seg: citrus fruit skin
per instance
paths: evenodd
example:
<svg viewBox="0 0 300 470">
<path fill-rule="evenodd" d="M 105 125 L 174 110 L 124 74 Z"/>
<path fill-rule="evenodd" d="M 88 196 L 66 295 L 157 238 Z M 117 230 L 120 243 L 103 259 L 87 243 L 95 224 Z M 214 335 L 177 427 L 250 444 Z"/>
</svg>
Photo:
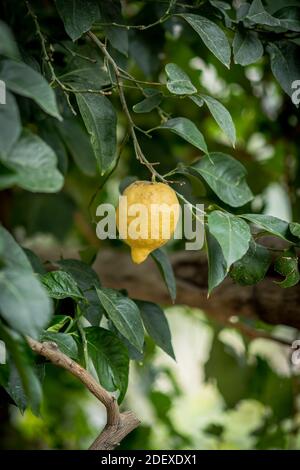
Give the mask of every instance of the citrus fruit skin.
<svg viewBox="0 0 300 470">
<path fill-rule="evenodd" d="M 120 224 L 127 228 L 126 237 L 123 237 L 124 242 L 128 244 L 131 248 L 131 255 L 133 262 L 139 264 L 146 260 L 149 254 L 153 251 L 166 243 L 173 236 L 179 217 L 179 212 L 180 206 L 175 192 L 171 187 L 166 184 L 158 182 L 136 181 L 127 187 L 124 191 L 122 196 L 126 196 L 127 203 L 125 207 L 120 202 L 116 213 L 116 220 L 118 229 L 121 235 Z M 137 212 L 130 212 L 136 207 L 135 204 L 141 204 L 144 208 L 142 213 L 140 213 L 140 220 L 146 223 L 143 234 L 132 236 L 129 226 L 137 220 Z"/>
</svg>

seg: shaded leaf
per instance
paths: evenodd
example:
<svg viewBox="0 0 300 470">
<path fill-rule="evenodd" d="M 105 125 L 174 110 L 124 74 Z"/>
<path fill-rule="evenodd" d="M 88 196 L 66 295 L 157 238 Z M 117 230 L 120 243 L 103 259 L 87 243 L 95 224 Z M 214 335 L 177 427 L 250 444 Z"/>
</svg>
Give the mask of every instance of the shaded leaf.
<svg viewBox="0 0 300 470">
<path fill-rule="evenodd" d="M 256 62 L 262 57 L 264 50 L 261 42 L 258 37 L 256 33 L 251 31 L 247 31 L 237 30 L 234 37 L 233 46 L 234 62 L 243 66 L 245 66 Z"/>
<path fill-rule="evenodd" d="M 158 106 L 161 102 L 163 98 L 163 97 L 162 93 L 154 89 L 151 89 L 144 89 L 144 93 L 147 90 L 148 90 L 147 95 L 147 97 L 140 102 L 134 105 L 132 109 L 136 113 L 145 113 L 150 112 Z"/>
<path fill-rule="evenodd" d="M 219 126 L 227 136 L 234 147 L 236 140 L 236 132 L 234 123 L 230 114 L 226 108 L 217 100 L 209 96 L 205 95 L 201 95 L 201 97 L 207 105 L 211 113 Z"/>
<path fill-rule="evenodd" d="M 262 280 L 265 276 L 267 272 L 271 262 L 271 256 L 267 248 L 257 244 L 252 240 L 250 244 L 249 248 L 246 254 L 238 261 L 234 264 L 230 272 L 230 276 L 231 276 L 233 280 L 241 285 L 251 285 L 256 284 Z"/>
<path fill-rule="evenodd" d="M 298 264 L 298 258 L 294 253 L 288 254 L 288 253 L 281 256 L 276 259 L 274 265 L 274 269 L 280 274 L 286 278 L 280 282 L 276 282 L 280 287 L 284 288 L 288 288 L 298 284 L 300 278 Z"/>
<path fill-rule="evenodd" d="M 64 259 L 56 261 L 56 264 L 71 275 L 81 290 L 85 291 L 95 286 L 100 286 L 98 275 L 96 273 L 90 266 L 82 261 L 75 259 Z"/>
<path fill-rule="evenodd" d="M 91 27 L 96 20 L 100 17 L 100 13 L 98 3 L 93 0 L 55 0 L 58 12 L 64 23 L 65 29 L 66 31 L 73 41 L 77 40 L 84 33 L 91 29 Z"/>
<path fill-rule="evenodd" d="M 12 59 L 19 59 L 20 56 L 17 44 L 11 30 L 7 24 L 1 20 L 0 21 L 0 54 L 8 57 Z"/>
<path fill-rule="evenodd" d="M 7 92 L 6 95 L 6 105 L 0 105 L 0 154 L 8 154 L 13 146 L 16 142 L 21 134 L 21 123 L 18 106 L 14 97 L 11 93 Z"/>
<path fill-rule="evenodd" d="M 128 31 L 124 28 L 117 27 L 112 25 L 107 26 L 103 26 L 106 35 L 112 47 L 116 49 L 120 52 L 126 56 L 128 55 Z M 124 24 L 124 20 L 122 17 L 121 9 L 121 5 L 120 1 L 116 0 L 101 0 L 99 3 L 101 14 L 101 23 L 115 23 Z"/>
<path fill-rule="evenodd" d="M 109 391 L 120 390 L 119 403 L 123 400 L 127 389 L 129 368 L 129 360 L 127 350 L 120 340 L 111 332 L 99 327 L 87 327 L 85 331 L 89 356 L 92 361 L 98 376 L 100 384 Z"/>
<path fill-rule="evenodd" d="M 157 305 L 151 302 L 141 301 L 136 301 L 141 313 L 144 325 L 149 335 L 159 347 L 167 353 L 171 357 L 175 360 L 175 355 L 173 349 L 170 330 L 169 326 L 168 321 L 163 310 Z"/>
<path fill-rule="evenodd" d="M 58 299 L 63 299 L 68 297 L 72 298 L 76 300 L 83 300 L 84 298 L 82 291 L 79 288 L 76 282 L 70 274 L 64 271 L 52 271 L 40 276 L 42 284 L 46 288 L 48 293 L 51 298 Z"/>
<path fill-rule="evenodd" d="M 280 26 L 280 21 L 276 18 L 269 14 L 265 9 L 263 5 L 261 0 L 253 0 L 250 7 L 247 15 L 247 19 L 251 20 L 252 22 L 256 24 L 260 24 L 270 26 Z"/>
<path fill-rule="evenodd" d="M 206 227 L 206 240 L 207 246 L 208 268 L 208 295 L 224 280 L 227 274 L 226 262 L 220 245 L 214 236 L 210 232 L 208 227 Z"/>
<path fill-rule="evenodd" d="M 164 279 L 170 295 L 172 301 L 174 304 L 176 297 L 176 281 L 173 270 L 172 266 L 168 257 L 164 250 L 160 248 L 155 250 L 151 253 L 151 257 L 153 258 L 157 265 Z"/>
<path fill-rule="evenodd" d="M 286 222 L 276 217 L 268 215 L 260 214 L 244 214 L 240 216 L 246 219 L 256 225 L 262 228 L 273 235 L 288 241 L 291 237 L 289 230 L 289 224 Z"/>
<path fill-rule="evenodd" d="M 300 67 L 298 57 L 298 49 L 296 45 L 290 42 L 286 41 L 268 43 L 267 50 L 270 56 L 272 72 L 282 88 L 290 97 L 293 94 L 294 90 L 292 86 L 294 81 L 299 80 L 300 72 Z"/>
</svg>

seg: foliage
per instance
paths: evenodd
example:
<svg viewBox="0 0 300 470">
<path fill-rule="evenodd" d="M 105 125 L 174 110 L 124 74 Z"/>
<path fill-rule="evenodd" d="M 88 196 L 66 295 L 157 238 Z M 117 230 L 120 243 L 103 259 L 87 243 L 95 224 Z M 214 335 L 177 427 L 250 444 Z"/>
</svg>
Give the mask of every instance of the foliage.
<svg viewBox="0 0 300 470">
<path fill-rule="evenodd" d="M 172 185 L 182 201 L 189 200 L 194 217 L 196 202 L 205 202 L 206 249 L 209 261 L 208 284 L 210 294 L 229 275 L 240 285 L 253 285 L 263 279 L 271 265 L 281 278 L 277 288 L 289 288 L 300 281 L 296 249 L 299 245 L 299 225 L 264 214 L 265 188 L 273 183 L 281 184 L 290 196 L 289 207 L 296 221 L 299 215 L 298 154 L 299 123 L 296 106 L 292 101 L 295 80 L 299 80 L 299 7 L 296 2 L 254 0 L 250 3 L 205 1 L 130 1 L 125 3 L 94 0 L 82 1 L 20 2 L 3 0 L 0 5 L 0 76 L 7 88 L 6 105 L 0 105 L 0 187 L 2 191 L 0 241 L 0 336 L 6 347 L 6 363 L 1 365 L 1 384 L 21 410 L 29 407 L 38 414 L 42 397 L 37 361 L 27 346 L 26 336 L 55 342 L 61 350 L 87 368 L 94 367 L 100 382 L 106 389 L 117 393 L 120 403 L 127 392 L 129 360 L 143 358 L 146 332 L 170 357 L 174 355 L 168 323 L 159 305 L 131 300 L 125 292 L 104 287 L 91 266 L 99 242 L 94 235 L 95 208 L 102 201 L 108 200 L 120 180 L 132 176 L 142 179 L 154 178 Z M 81 252 L 82 260 L 64 259 L 43 264 L 35 254 L 20 247 L 16 240 L 20 225 L 28 238 L 43 233 L 64 241 L 76 240 L 93 252 Z M 174 277 L 166 252 L 159 250 L 152 253 L 173 300 L 176 294 Z M 267 234 L 280 238 L 285 243 L 278 253 L 260 244 L 260 238 Z M 268 142 L 272 143 L 271 156 L 266 156 Z M 216 88 L 209 84 L 214 73 Z"/>
</svg>

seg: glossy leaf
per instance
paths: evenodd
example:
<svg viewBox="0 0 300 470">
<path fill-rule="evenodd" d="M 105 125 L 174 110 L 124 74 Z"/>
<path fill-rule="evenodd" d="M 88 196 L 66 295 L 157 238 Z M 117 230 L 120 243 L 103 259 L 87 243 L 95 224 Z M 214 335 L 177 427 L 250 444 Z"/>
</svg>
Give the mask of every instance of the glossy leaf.
<svg viewBox="0 0 300 470">
<path fill-rule="evenodd" d="M 168 77 L 167 83 L 167 87 L 170 92 L 177 95 L 187 95 L 192 94 L 197 92 L 197 90 L 186 73 L 176 64 L 170 63 L 165 66 L 165 70 Z"/>
<path fill-rule="evenodd" d="M 296 255 L 292 253 L 291 254 L 287 253 L 277 258 L 274 264 L 274 269 L 280 274 L 286 278 L 283 281 L 275 283 L 284 288 L 288 288 L 293 286 L 299 283 L 300 277 L 298 265 L 298 259 Z"/>
<path fill-rule="evenodd" d="M 176 118 L 170 119 L 163 124 L 154 129 L 168 129 L 172 132 L 178 135 L 202 151 L 206 153 L 208 152 L 207 146 L 203 136 L 194 123 L 188 119 L 183 117 Z"/>
<path fill-rule="evenodd" d="M 0 158 L 7 167 L 15 172 L 13 183 L 29 191 L 36 192 L 56 192 L 60 190 L 63 184 L 63 177 L 57 168 L 57 158 L 51 147 L 50 147 L 41 139 L 36 135 L 28 131 L 24 131 L 20 138 L 13 147 L 8 155 L 2 155 Z"/>
<path fill-rule="evenodd" d="M 234 123 L 230 114 L 226 108 L 217 100 L 209 96 L 205 95 L 201 95 L 201 97 L 204 101 L 208 107 L 212 115 L 221 129 L 222 129 L 234 147 L 236 140 L 236 132 Z"/>
<path fill-rule="evenodd" d="M 213 54 L 225 65 L 229 68 L 230 67 L 231 51 L 230 45 L 228 40 L 225 34 L 221 28 L 215 23 L 205 17 L 199 15 L 191 14 L 181 14 L 181 15 L 199 35 L 204 43 Z"/>
<path fill-rule="evenodd" d="M 76 282 L 70 274 L 64 271 L 52 271 L 40 276 L 40 278 L 42 283 L 47 290 L 49 296 L 55 299 L 63 299 L 68 297 L 72 298 L 76 300 L 83 300 L 84 298 L 82 291 L 79 288 Z"/>
<path fill-rule="evenodd" d="M 83 119 L 90 136 L 92 146 L 102 174 L 108 169 L 115 159 L 116 155 L 116 130 L 117 118 L 115 110 L 110 102 L 106 97 L 92 94 L 77 94 L 77 102 Z"/>
<path fill-rule="evenodd" d="M 127 350 L 120 340 L 111 332 L 105 329 L 98 327 L 89 327 L 84 329 L 87 341 L 88 352 L 97 373 L 101 385 L 109 391 L 113 391 L 120 390 L 119 401 L 120 403 L 122 401 L 126 392 L 128 383 L 129 361 Z"/>
<path fill-rule="evenodd" d="M 227 265 L 227 272 L 234 262 L 239 260 L 248 250 L 251 237 L 249 226 L 244 220 L 231 214 L 220 211 L 214 211 L 208 215 L 208 225 L 210 233 L 214 236 L 220 245 Z"/>
<path fill-rule="evenodd" d="M 120 333 L 129 340 L 128 341 L 140 351 L 142 351 L 144 340 L 144 332 L 139 310 L 136 304 L 132 300 L 115 290 L 106 288 L 97 288 L 96 290 L 101 303 L 106 312 L 107 315 Z"/>
<path fill-rule="evenodd" d="M 245 66 L 256 62 L 262 57 L 264 50 L 261 42 L 256 33 L 251 31 L 247 31 L 237 30 L 234 37 L 233 46 L 234 62 L 243 66 Z"/>
<path fill-rule="evenodd" d="M 1 62 L 0 71 L 1 79 L 5 81 L 7 88 L 12 91 L 23 96 L 33 99 L 46 113 L 56 118 L 61 119 L 60 113 L 59 113 L 56 101 L 55 93 L 46 80 L 42 75 L 25 63 L 7 59 Z"/>
<path fill-rule="evenodd" d="M 244 214 L 241 216 L 256 225 L 262 228 L 266 231 L 273 235 L 288 241 L 291 237 L 289 230 L 289 226 L 288 222 L 286 222 L 276 217 L 268 215 L 260 214 Z"/>
<path fill-rule="evenodd" d="M 190 167 L 185 168 L 187 172 L 192 174 L 197 177 L 201 176 L 218 197 L 227 204 L 233 207 L 238 207 L 242 206 L 254 198 L 246 182 L 246 170 L 241 163 L 230 156 L 219 152 L 215 152 L 205 156 Z"/>
<path fill-rule="evenodd" d="M 59 332 L 55 332 L 47 330 L 47 331 L 43 332 L 41 336 L 41 341 L 46 342 L 44 341 L 54 342 L 57 346 L 60 351 L 68 356 L 73 359 L 77 359 L 78 355 L 78 351 L 77 344 L 74 338 L 69 334 Z"/>
</svg>

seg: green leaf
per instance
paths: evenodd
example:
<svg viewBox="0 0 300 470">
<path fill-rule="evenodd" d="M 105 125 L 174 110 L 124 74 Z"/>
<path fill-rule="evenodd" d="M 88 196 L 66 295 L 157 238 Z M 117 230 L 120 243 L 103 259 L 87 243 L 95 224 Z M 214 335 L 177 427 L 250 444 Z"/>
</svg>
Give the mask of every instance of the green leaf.
<svg viewBox="0 0 300 470">
<path fill-rule="evenodd" d="M 300 32 L 300 8 L 296 6 L 286 6 L 277 11 L 274 15 L 274 16 L 280 20 L 280 26 L 290 31 L 299 32 Z"/>
<path fill-rule="evenodd" d="M 73 321 L 71 317 L 66 315 L 54 315 L 51 319 L 51 320 L 47 328 L 47 332 L 56 333 L 57 333 L 64 327 L 69 324 Z"/>
<path fill-rule="evenodd" d="M 19 59 L 20 56 L 17 44 L 11 30 L 8 25 L 1 20 L 0 21 L 0 54 L 8 57 L 12 59 Z"/>
<path fill-rule="evenodd" d="M 69 273 L 73 278 L 76 282 L 80 289 L 84 291 L 90 289 L 95 286 L 100 286 L 98 275 L 96 273 L 89 265 L 79 260 L 75 259 L 63 259 L 56 262 L 57 265 L 65 271 Z"/>
<path fill-rule="evenodd" d="M 18 139 L 20 135 L 21 131 L 21 123 L 18 106 L 14 97 L 11 93 L 7 92 L 6 95 L 6 105 L 0 105 L 0 155 L 9 153 L 12 147 Z"/>
<path fill-rule="evenodd" d="M 273 26 L 280 26 L 280 21 L 276 18 L 275 18 L 266 11 L 263 5 L 261 0 L 253 0 L 250 7 L 246 18 L 252 21 L 253 23 L 262 25 Z"/>
<path fill-rule="evenodd" d="M 207 246 L 208 268 L 208 295 L 210 295 L 215 288 L 225 279 L 227 273 L 226 262 L 220 245 L 217 241 L 215 237 L 211 234 L 208 227 L 206 227 L 206 240 Z"/>
<path fill-rule="evenodd" d="M 246 182 L 246 170 L 242 164 L 231 156 L 218 152 L 214 152 L 202 158 L 193 165 L 185 169 L 187 172 L 192 174 L 197 177 L 201 176 L 220 199 L 226 203 L 233 207 L 238 207 L 242 206 L 254 198 Z"/>
<path fill-rule="evenodd" d="M 153 258 L 157 265 L 160 271 L 168 289 L 172 301 L 174 304 L 176 297 L 176 281 L 171 263 L 170 262 L 169 258 L 164 250 L 161 248 L 155 250 L 151 253 L 151 257 Z"/>
<path fill-rule="evenodd" d="M 151 302 L 141 301 L 137 301 L 137 304 L 140 310 L 145 328 L 149 335 L 159 347 L 167 353 L 171 357 L 175 360 L 175 355 L 173 349 L 170 330 L 169 326 L 168 321 L 163 310 L 157 305 Z"/>
<path fill-rule="evenodd" d="M 102 176 L 111 165 L 116 157 L 116 130 L 117 118 L 115 110 L 109 100 L 104 96 L 89 94 L 77 94 L 77 101 L 81 114 L 91 138 L 91 143 L 102 174 Z"/>
<path fill-rule="evenodd" d="M 99 326 L 102 318 L 105 314 L 105 311 L 102 305 L 95 289 L 93 289 L 85 292 L 85 297 L 88 303 L 80 305 L 81 310 L 84 316 L 92 326 Z"/>
<path fill-rule="evenodd" d="M 8 155 L 1 155 L 0 158 L 5 165 L 16 173 L 13 182 L 26 190 L 34 192 L 56 192 L 60 190 L 63 184 L 63 177 L 57 168 L 57 159 L 55 154 L 51 148 L 41 139 L 37 136 L 28 131 L 24 131 L 20 138 L 13 147 L 11 151 Z"/>
<path fill-rule="evenodd" d="M 288 288 L 298 284 L 300 278 L 298 266 L 298 259 L 296 255 L 292 253 L 291 255 L 287 253 L 281 256 L 276 259 L 274 265 L 274 269 L 280 274 L 286 278 L 280 282 L 276 282 L 280 287 L 284 288 Z"/>
<path fill-rule="evenodd" d="M 46 270 L 44 265 L 38 256 L 31 250 L 27 248 L 23 248 L 23 250 L 27 257 L 31 265 L 32 269 L 34 273 L 43 274 L 45 274 Z"/>
<path fill-rule="evenodd" d="M 165 66 L 165 70 L 168 77 L 168 81 L 167 81 L 166 85 L 169 91 L 174 94 L 181 95 L 187 95 L 192 94 L 197 92 L 197 89 L 195 88 L 187 74 L 175 63 L 170 63 Z"/>
<path fill-rule="evenodd" d="M 231 50 L 229 42 L 225 34 L 221 28 L 216 24 L 210 20 L 202 16 L 197 15 L 193 14 L 182 14 L 179 16 L 183 17 L 198 34 L 208 48 L 225 66 L 230 67 L 231 54 Z"/>
<path fill-rule="evenodd" d="M 177 117 L 179 118 L 174 118 L 167 121 L 163 124 L 154 129 L 168 129 L 172 132 L 178 135 L 199 149 L 206 153 L 208 152 L 206 143 L 202 134 L 198 129 L 193 122 L 186 118 L 182 117 Z"/>
<path fill-rule="evenodd" d="M 219 211 L 214 211 L 208 215 L 208 224 L 210 233 L 214 236 L 220 245 L 227 265 L 227 272 L 233 263 L 241 258 L 247 252 L 251 238 L 250 230 L 248 224 L 242 219 L 231 214 Z"/>
<path fill-rule="evenodd" d="M 230 114 L 226 108 L 217 100 L 209 96 L 205 95 L 201 95 L 201 97 L 204 101 L 208 107 L 211 113 L 219 126 L 227 136 L 234 147 L 236 140 L 236 132 L 234 123 Z"/>
<path fill-rule="evenodd" d="M 52 310 L 52 305 L 44 290 L 38 280 L 34 275 L 29 261 L 25 254 L 9 233 L 0 224 L 0 257 L 5 267 L 0 272 L 0 310 L 2 316 L 10 326 L 21 333 L 36 337 L 49 321 Z"/>
<path fill-rule="evenodd" d="M 290 231 L 295 237 L 300 238 L 300 224 L 298 223 L 293 222 L 289 224 L 289 227 Z"/>
<path fill-rule="evenodd" d="M 258 37 L 256 33 L 251 31 L 247 31 L 237 30 L 234 37 L 233 46 L 234 62 L 243 66 L 245 66 L 256 62 L 262 57 L 264 50 L 261 42 Z"/>
<path fill-rule="evenodd" d="M 42 397 L 42 392 L 40 383 L 35 371 L 33 356 L 32 352 L 22 336 L 10 330 L 0 322 L 0 336 L 4 342 L 8 353 L 9 376 L 6 390 L 15 402 L 23 414 L 28 405 L 32 409 L 33 413 L 38 416 Z"/>
<path fill-rule="evenodd" d="M 41 338 L 41 342 L 55 342 L 61 352 L 65 354 L 69 357 L 73 359 L 77 359 L 78 355 L 78 351 L 77 344 L 74 338 L 69 334 L 59 332 L 55 332 L 47 330 L 42 333 Z"/>
<path fill-rule="evenodd" d="M 112 47 L 116 49 L 120 52 L 126 56 L 128 55 L 128 31 L 124 28 L 116 27 L 112 25 L 104 26 L 103 28 L 108 39 Z M 124 24 L 124 20 L 121 13 L 121 5 L 120 1 L 116 0 L 113 1 L 109 0 L 101 0 L 99 3 L 101 14 L 101 23 L 115 23 Z"/>
<path fill-rule="evenodd" d="M 55 93 L 46 80 L 42 75 L 26 64 L 22 62 L 13 61 L 8 59 L 1 62 L 0 73 L 1 79 L 5 81 L 7 88 L 16 93 L 32 99 L 48 114 L 56 118 L 61 120 L 56 101 Z"/>
<path fill-rule="evenodd" d="M 299 80 L 300 72 L 300 67 L 298 57 L 299 53 L 298 48 L 295 44 L 287 41 L 282 41 L 278 42 L 268 43 L 267 50 L 270 56 L 272 72 L 282 88 L 290 97 L 294 91 L 292 85 L 294 81 Z"/>
<path fill-rule="evenodd" d="M 195 103 L 198 107 L 202 107 L 204 105 L 204 101 L 203 100 L 200 96 L 201 95 L 191 95 L 193 96 L 189 96 L 189 99 Z"/>
<path fill-rule="evenodd" d="M 128 339 L 128 341 L 140 351 L 142 351 L 144 339 L 144 332 L 139 310 L 136 304 L 132 300 L 115 290 L 106 288 L 97 288 L 96 290 L 101 303 L 111 321 L 121 334 Z"/>
<path fill-rule="evenodd" d="M 119 390 L 120 394 L 118 402 L 121 402 L 125 395 L 128 383 L 129 365 L 129 361 L 127 349 L 120 340 L 111 332 L 99 327 L 87 327 L 85 331 L 89 356 L 92 361 L 98 376 L 101 385 L 109 391 Z"/>
<path fill-rule="evenodd" d="M 244 214 L 240 216 L 256 225 L 263 228 L 263 229 L 271 234 L 280 238 L 287 241 L 293 241 L 289 232 L 289 226 L 288 222 L 286 222 L 276 217 L 268 215 L 258 214 Z"/>
<path fill-rule="evenodd" d="M 234 264 L 230 272 L 230 275 L 233 280 L 241 285 L 252 285 L 256 284 L 262 280 L 265 276 L 267 272 L 271 262 L 271 256 L 268 249 L 256 243 L 252 240 L 250 244 L 249 248 L 246 254 L 238 261 Z"/>
<path fill-rule="evenodd" d="M 88 135 L 77 120 L 73 118 L 74 119 L 64 119 L 64 121 L 57 126 L 57 128 L 67 148 L 75 163 L 82 172 L 84 174 L 88 176 L 95 176 L 97 170 L 96 159 Z"/>
<path fill-rule="evenodd" d="M 148 88 L 143 90 L 147 97 L 140 102 L 134 105 L 132 109 L 136 113 L 146 113 L 150 112 L 158 106 L 161 102 L 163 98 L 163 94 L 155 89 Z"/>
<path fill-rule="evenodd" d="M 56 299 L 63 299 L 69 297 L 75 300 L 83 300 L 84 298 L 82 291 L 79 288 L 76 282 L 70 274 L 64 271 L 52 271 L 40 276 L 40 278 L 42 283 L 47 290 L 50 297 Z"/>
<path fill-rule="evenodd" d="M 93 0 L 55 0 L 58 12 L 64 23 L 65 29 L 66 31 L 73 41 L 77 40 L 84 33 L 91 29 L 91 27 L 96 20 L 100 17 L 100 13 L 98 3 Z"/>
</svg>

